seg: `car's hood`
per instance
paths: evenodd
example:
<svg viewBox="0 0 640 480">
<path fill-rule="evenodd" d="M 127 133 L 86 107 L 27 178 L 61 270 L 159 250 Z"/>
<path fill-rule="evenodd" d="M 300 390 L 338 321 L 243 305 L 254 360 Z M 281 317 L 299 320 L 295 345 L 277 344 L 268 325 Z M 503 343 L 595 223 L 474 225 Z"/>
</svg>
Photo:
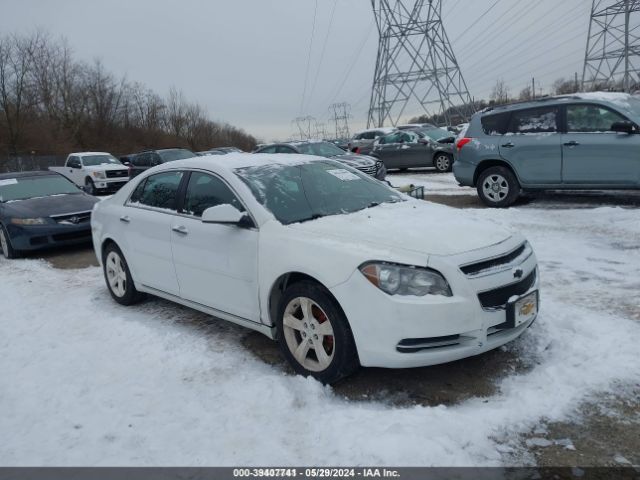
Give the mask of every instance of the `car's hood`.
<svg viewBox="0 0 640 480">
<path fill-rule="evenodd" d="M 394 204 L 385 204 L 350 214 L 331 216 L 289 226 L 300 232 L 304 232 L 314 236 L 330 237 L 358 245 L 362 247 L 367 244 L 392 251 L 403 250 L 417 252 L 426 256 L 433 255 L 454 255 L 495 245 L 508 239 L 512 235 L 496 225 L 475 219 L 465 212 L 424 201 L 410 200 L 405 202 Z"/>
<path fill-rule="evenodd" d="M 103 171 L 122 170 L 126 170 L 129 168 L 128 167 L 122 164 L 123 165 L 105 164 L 100 164 L 102 165 L 91 166 L 87 166 L 83 167 L 87 170 L 92 171 Z"/>
<path fill-rule="evenodd" d="M 332 157 L 332 159 L 339 161 L 355 168 L 359 167 L 363 167 L 375 165 L 376 161 L 374 158 L 368 156 L 356 154 L 349 153 L 345 153 L 345 154 Z"/>
<path fill-rule="evenodd" d="M 84 193 L 48 196 L 9 202 L 3 204 L 4 215 L 9 217 L 28 218 L 32 218 L 47 217 L 53 215 L 61 215 L 87 211 L 91 211 L 95 203 L 100 201 L 96 198 Z"/>
</svg>

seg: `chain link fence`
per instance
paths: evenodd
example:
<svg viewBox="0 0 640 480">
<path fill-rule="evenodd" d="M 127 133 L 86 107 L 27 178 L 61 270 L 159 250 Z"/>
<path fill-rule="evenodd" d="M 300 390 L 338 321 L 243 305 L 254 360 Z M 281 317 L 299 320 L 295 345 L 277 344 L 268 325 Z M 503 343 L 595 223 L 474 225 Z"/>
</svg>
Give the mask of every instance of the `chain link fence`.
<svg viewBox="0 0 640 480">
<path fill-rule="evenodd" d="M 0 173 L 14 172 L 35 171 L 46 170 L 51 166 L 64 166 L 66 155 L 44 155 L 40 156 L 24 155 L 19 155 L 17 156 L 0 156 Z"/>
</svg>

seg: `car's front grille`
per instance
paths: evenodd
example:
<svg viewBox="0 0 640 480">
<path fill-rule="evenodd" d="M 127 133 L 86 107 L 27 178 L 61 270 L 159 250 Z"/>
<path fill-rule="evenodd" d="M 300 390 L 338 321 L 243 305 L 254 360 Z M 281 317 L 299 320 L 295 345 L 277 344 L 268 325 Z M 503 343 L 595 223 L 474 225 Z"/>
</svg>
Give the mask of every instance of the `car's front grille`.
<svg viewBox="0 0 640 480">
<path fill-rule="evenodd" d="M 377 167 L 374 163 L 374 165 L 368 166 L 357 167 L 358 170 L 366 174 L 372 176 L 376 177 L 375 176 L 377 172 Z"/>
<path fill-rule="evenodd" d="M 532 254 L 532 250 L 526 242 L 511 252 L 497 257 L 466 265 L 460 267 L 461 271 L 468 276 L 475 276 L 484 273 L 494 273 L 496 269 L 503 267 L 507 268 L 517 259 L 522 256 L 524 258 L 518 263 L 521 263 Z"/>
<path fill-rule="evenodd" d="M 89 240 L 91 237 L 91 230 L 87 228 L 87 229 L 79 231 L 73 232 L 64 233 L 52 235 L 53 240 L 59 242 L 77 240 Z"/>
<path fill-rule="evenodd" d="M 523 295 L 532 288 L 536 281 L 537 275 L 536 269 L 534 269 L 527 277 L 518 282 L 495 289 L 477 294 L 481 304 L 484 309 L 493 310 L 506 308 L 507 303 L 511 297 Z"/>
<path fill-rule="evenodd" d="M 128 177 L 129 173 L 128 169 L 124 169 L 126 170 L 107 170 L 106 173 L 106 177 L 109 178 L 119 178 Z"/>
<path fill-rule="evenodd" d="M 70 214 L 58 215 L 52 215 L 51 218 L 60 224 L 69 225 L 77 225 L 86 223 L 90 221 L 91 217 L 91 211 L 86 211 L 84 212 L 78 212 Z"/>
</svg>

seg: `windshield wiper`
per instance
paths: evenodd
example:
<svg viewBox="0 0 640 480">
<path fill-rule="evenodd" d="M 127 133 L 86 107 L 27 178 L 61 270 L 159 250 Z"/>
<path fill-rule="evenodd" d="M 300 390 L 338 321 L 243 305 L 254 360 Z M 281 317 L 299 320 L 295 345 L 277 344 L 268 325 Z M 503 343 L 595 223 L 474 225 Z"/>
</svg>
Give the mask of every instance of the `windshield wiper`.
<svg viewBox="0 0 640 480">
<path fill-rule="evenodd" d="M 309 217 L 304 218 L 296 221 L 298 222 L 296 223 L 303 223 L 305 222 L 314 220 L 328 216 L 327 214 L 314 214 Z"/>
</svg>

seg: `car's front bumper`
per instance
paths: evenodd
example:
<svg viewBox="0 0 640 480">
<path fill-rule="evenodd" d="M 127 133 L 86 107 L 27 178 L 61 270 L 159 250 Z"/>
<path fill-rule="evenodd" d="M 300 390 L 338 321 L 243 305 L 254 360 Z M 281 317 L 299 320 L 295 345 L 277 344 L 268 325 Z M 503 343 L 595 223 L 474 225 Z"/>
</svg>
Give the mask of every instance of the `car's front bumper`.
<svg viewBox="0 0 640 480">
<path fill-rule="evenodd" d="M 347 316 L 354 336 L 361 364 L 368 367 L 403 368 L 426 366 L 449 362 L 483 353 L 510 342 L 519 336 L 534 322 L 535 317 L 515 328 L 507 328 L 507 308 L 483 308 L 479 295 L 483 292 L 498 290 L 507 285 L 517 285 L 511 269 L 499 274 L 470 279 L 460 272 L 458 276 L 450 272 L 444 275 L 452 286 L 454 297 L 437 296 L 415 297 L 389 296 L 374 286 L 359 272 L 355 272 L 348 281 L 331 289 Z M 533 253 L 521 266 L 525 278 L 534 278 L 519 294 L 519 298 L 539 289 L 536 258 Z"/>
<path fill-rule="evenodd" d="M 11 244 L 14 249 L 20 251 L 32 251 L 56 246 L 73 245 L 91 242 L 91 228 L 89 220 L 77 225 L 68 225 L 52 224 L 25 226 L 10 224 L 6 226 Z"/>
<path fill-rule="evenodd" d="M 129 180 L 129 178 L 119 177 L 121 178 L 114 178 L 98 180 L 94 180 L 94 187 L 98 190 L 102 192 L 116 192 L 126 184 Z"/>
</svg>

